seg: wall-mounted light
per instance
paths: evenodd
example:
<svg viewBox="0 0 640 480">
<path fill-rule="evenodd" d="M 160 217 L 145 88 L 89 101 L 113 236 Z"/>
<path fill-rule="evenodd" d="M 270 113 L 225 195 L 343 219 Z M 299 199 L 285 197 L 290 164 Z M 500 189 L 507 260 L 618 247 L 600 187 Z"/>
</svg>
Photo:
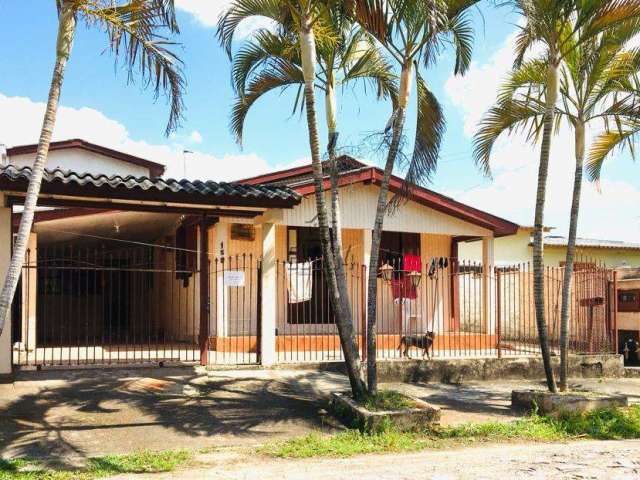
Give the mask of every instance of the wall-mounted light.
<svg viewBox="0 0 640 480">
<path fill-rule="evenodd" d="M 420 284 L 421 280 L 421 273 L 416 271 L 412 271 L 407 275 L 410 279 L 411 284 L 413 288 L 417 288 Z"/>
<path fill-rule="evenodd" d="M 381 266 L 379 270 L 381 274 L 382 278 L 385 282 L 389 282 L 392 280 L 394 268 L 390 265 L 386 263 Z"/>
</svg>

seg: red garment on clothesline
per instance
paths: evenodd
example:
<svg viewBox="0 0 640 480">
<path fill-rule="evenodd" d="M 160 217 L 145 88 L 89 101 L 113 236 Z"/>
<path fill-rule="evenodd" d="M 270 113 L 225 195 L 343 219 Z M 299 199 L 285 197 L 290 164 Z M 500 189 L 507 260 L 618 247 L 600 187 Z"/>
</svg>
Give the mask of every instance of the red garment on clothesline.
<svg viewBox="0 0 640 480">
<path fill-rule="evenodd" d="M 408 276 L 404 276 L 398 279 L 394 279 L 391 281 L 392 293 L 394 300 L 401 299 L 408 299 L 413 300 L 417 298 L 417 289 L 412 285 L 411 280 Z"/>
<path fill-rule="evenodd" d="M 405 272 L 421 272 L 422 268 L 421 267 L 421 257 L 417 255 L 409 254 L 405 254 L 403 258 L 403 268 Z"/>
</svg>

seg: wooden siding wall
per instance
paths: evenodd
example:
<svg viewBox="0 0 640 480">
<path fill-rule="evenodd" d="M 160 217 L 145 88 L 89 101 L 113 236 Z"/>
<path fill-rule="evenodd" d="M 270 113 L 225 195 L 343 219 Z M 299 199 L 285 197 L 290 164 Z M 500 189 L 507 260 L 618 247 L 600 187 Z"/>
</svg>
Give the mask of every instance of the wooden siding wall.
<svg viewBox="0 0 640 480">
<path fill-rule="evenodd" d="M 410 201 L 401 206 L 393 215 L 388 215 L 385 219 L 384 230 L 403 232 L 428 233 L 442 235 L 458 235 L 485 236 L 492 233 L 486 229 L 414 202 Z M 343 228 L 354 229 L 370 229 L 374 222 L 378 190 L 378 187 L 371 185 L 351 185 L 340 188 L 341 198 L 341 211 Z M 312 194 L 303 199 L 302 203 L 291 210 L 282 210 L 282 223 L 286 225 L 308 227 L 316 216 L 315 200 Z M 329 205 L 328 192 L 327 201 Z"/>
</svg>

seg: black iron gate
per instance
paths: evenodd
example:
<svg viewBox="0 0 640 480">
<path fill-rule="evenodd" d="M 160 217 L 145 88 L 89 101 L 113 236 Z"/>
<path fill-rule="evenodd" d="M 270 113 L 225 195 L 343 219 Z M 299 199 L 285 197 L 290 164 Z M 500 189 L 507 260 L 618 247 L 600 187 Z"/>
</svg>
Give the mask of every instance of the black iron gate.
<svg viewBox="0 0 640 480">
<path fill-rule="evenodd" d="M 210 259 L 209 264 L 210 285 L 208 299 L 201 291 L 198 252 L 160 246 L 148 246 L 120 248 L 55 246 L 38 248 L 37 253 L 29 251 L 22 271 L 21 284 L 14 301 L 13 316 L 13 364 L 22 367 L 80 366 L 120 364 L 184 364 L 201 362 L 201 347 L 206 351 L 209 363 L 257 363 L 258 262 Z M 247 283 L 245 287 L 223 287 L 225 272 L 243 272 Z M 210 308 L 205 309 L 207 320 L 201 323 L 201 302 L 209 300 Z M 236 340 L 221 339 L 220 330 Z M 200 335 L 201 327 L 209 329 L 204 337 Z"/>
</svg>

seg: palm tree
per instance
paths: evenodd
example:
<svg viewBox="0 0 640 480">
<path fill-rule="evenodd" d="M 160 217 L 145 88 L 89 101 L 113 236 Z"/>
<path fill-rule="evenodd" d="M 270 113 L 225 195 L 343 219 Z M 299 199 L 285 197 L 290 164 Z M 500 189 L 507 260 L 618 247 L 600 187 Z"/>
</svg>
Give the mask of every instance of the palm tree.
<svg viewBox="0 0 640 480">
<path fill-rule="evenodd" d="M 395 103 L 397 95 L 397 85 L 389 64 L 380 54 L 373 38 L 361 28 L 356 28 L 350 20 L 337 9 L 332 9 L 324 19 L 324 28 L 331 33 L 331 41 L 320 44 L 317 49 L 317 63 L 319 67 L 315 86 L 325 94 L 325 117 L 328 134 L 327 145 L 329 160 L 329 176 L 331 184 L 331 221 L 332 245 L 337 277 L 342 276 L 341 227 L 339 211 L 338 170 L 336 150 L 339 136 L 337 113 L 336 90 L 356 81 L 370 83 L 375 89 L 380 100 L 389 97 Z M 298 89 L 293 110 L 304 107 L 304 99 L 300 99 L 301 90 L 304 86 L 299 47 L 294 35 L 289 32 L 274 32 L 268 29 L 260 29 L 254 33 L 252 40 L 245 43 L 233 57 L 232 75 L 238 97 L 232 108 L 231 128 L 238 142 L 242 144 L 246 117 L 253 104 L 264 95 L 274 90 L 283 90 L 295 85 Z"/>
<path fill-rule="evenodd" d="M 576 166 L 575 170 L 568 245 L 564 275 L 561 314 L 561 351 L 560 386 L 563 391 L 567 386 L 570 287 L 573 270 L 585 147 L 585 130 L 589 123 L 626 121 L 631 115 L 624 110 L 635 100 L 629 78 L 638 68 L 634 53 L 623 50 L 625 43 L 639 31 L 630 10 L 618 11 L 609 4 L 564 5 L 556 12 L 549 12 L 550 7 L 546 2 L 537 9 L 527 9 L 527 21 L 539 14 L 543 20 L 526 25 L 518 38 L 516 67 L 501 90 L 497 104 L 487 112 L 475 137 L 474 154 L 476 161 L 486 173 L 490 175 L 490 157 L 493 145 L 501 134 L 525 130 L 528 140 L 537 141 L 542 137 L 542 142 L 536 203 L 534 242 L 534 289 L 537 325 L 548 387 L 552 392 L 557 389 L 551 366 L 547 329 L 544 317 L 544 290 L 542 231 L 546 182 L 552 129 L 565 119 L 574 131 Z M 540 58 L 524 61 L 525 51 L 537 36 L 546 49 Z M 556 26 L 556 33 L 542 34 L 544 24 Z M 550 14 L 557 20 L 545 19 Z"/>
<path fill-rule="evenodd" d="M 129 0 L 122 2 L 111 0 L 55 0 L 58 11 L 58 30 L 56 46 L 56 58 L 44 118 L 34 162 L 11 260 L 0 296 L 0 335 L 16 290 L 32 224 L 57 113 L 58 104 L 66 66 L 70 56 L 78 19 L 89 25 L 100 28 L 107 34 L 109 45 L 116 59 L 123 59 L 131 78 L 137 72 L 142 78 L 146 85 L 152 84 L 156 96 L 165 91 L 169 99 L 170 111 L 166 134 L 178 126 L 183 109 L 182 96 L 184 82 L 180 68 L 180 60 L 168 49 L 172 45 L 162 33 L 178 33 L 178 28 L 175 17 L 173 0 Z"/>
<path fill-rule="evenodd" d="M 429 179 L 436 167 L 440 144 L 445 127 L 445 122 L 440 105 L 420 72 L 420 64 L 427 66 L 434 64 L 440 51 L 448 40 L 452 42 L 456 50 L 455 74 L 463 74 L 469 66 L 473 39 L 473 29 L 465 11 L 477 1 L 473 0 L 352 0 L 352 13 L 365 28 L 374 35 L 400 67 L 400 90 L 394 111 L 385 131 L 388 151 L 378 197 L 372 236 L 371 254 L 368 273 L 367 338 L 367 377 L 369 394 L 375 395 L 377 391 L 376 342 L 376 313 L 379 252 L 385 215 L 389 207 L 388 195 L 390 179 L 400 153 L 411 89 L 415 83 L 417 102 L 417 114 L 416 133 L 413 152 L 408 164 L 406 174 L 407 196 L 410 192 L 410 185 L 419 184 Z"/>
<path fill-rule="evenodd" d="M 335 160 L 335 149 L 338 137 L 335 92 L 338 85 L 360 79 L 373 81 L 377 85 L 380 96 L 394 95 L 393 76 L 388 71 L 386 64 L 364 32 L 354 29 L 345 17 L 341 2 L 326 0 L 298 0 L 284 3 L 273 0 L 235 0 L 218 24 L 218 37 L 230 56 L 234 34 L 240 22 L 249 17 L 264 16 L 277 24 L 277 33 L 260 30 L 248 44 L 237 53 L 233 66 L 234 82 L 240 97 L 232 109 L 232 128 L 238 140 L 242 139 L 244 122 L 248 111 L 256 100 L 269 91 L 295 85 L 302 86 L 301 106 L 306 110 L 307 124 L 312 161 L 317 217 L 330 300 L 336 312 L 336 321 L 354 398 L 362 398 L 366 391 L 360 368 L 360 361 L 352 318 L 343 258 L 340 248 L 340 225 Z M 331 162 L 332 206 L 331 224 L 334 237 L 332 246 L 329 219 L 324 194 L 324 175 L 320 152 L 315 100 L 315 86 L 324 89 L 327 121 L 329 130 L 328 150 Z"/>
</svg>

